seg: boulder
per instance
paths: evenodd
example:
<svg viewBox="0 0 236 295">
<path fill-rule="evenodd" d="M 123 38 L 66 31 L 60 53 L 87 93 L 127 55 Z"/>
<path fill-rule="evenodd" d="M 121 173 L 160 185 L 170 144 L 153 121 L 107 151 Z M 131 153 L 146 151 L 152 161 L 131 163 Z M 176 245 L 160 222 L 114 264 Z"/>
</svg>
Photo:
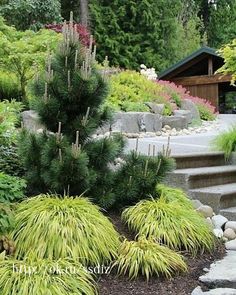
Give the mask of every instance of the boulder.
<svg viewBox="0 0 236 295">
<path fill-rule="evenodd" d="M 111 126 L 111 130 L 117 132 L 131 133 L 148 132 L 156 132 L 161 130 L 162 124 L 162 116 L 157 114 L 153 114 L 148 112 L 119 112 L 114 115 L 113 122 Z"/>
<path fill-rule="evenodd" d="M 175 110 L 174 112 L 174 116 L 181 117 L 183 116 L 186 117 L 187 123 L 189 124 L 191 123 L 193 119 L 192 120 L 192 115 L 190 111 L 188 110 L 183 110 L 179 109 L 181 110 Z"/>
<path fill-rule="evenodd" d="M 163 116 L 162 123 L 163 128 L 166 125 L 170 126 L 172 128 L 176 128 L 178 130 L 182 129 L 187 128 L 188 125 L 186 117 L 182 116 L 181 117 L 171 116 Z"/>
<path fill-rule="evenodd" d="M 165 106 L 164 104 L 157 104 L 152 102 L 148 102 L 144 104 L 147 105 L 149 108 L 151 113 L 158 114 L 162 115 L 164 110 Z"/>
<path fill-rule="evenodd" d="M 202 214 L 205 218 L 210 217 L 210 219 L 213 215 L 213 209 L 209 206 L 205 205 L 201 205 L 197 210 L 198 212 Z"/>
<path fill-rule="evenodd" d="M 46 129 L 44 125 L 40 122 L 39 116 L 36 112 L 32 110 L 27 110 L 29 111 L 24 111 L 21 113 L 23 124 L 23 125 L 26 129 L 30 131 L 37 132 L 39 130 Z"/>
<path fill-rule="evenodd" d="M 221 229 L 228 220 L 228 219 L 221 215 L 216 215 L 212 217 L 212 220 L 214 228 Z"/>
<path fill-rule="evenodd" d="M 228 229 L 225 229 L 224 234 L 224 238 L 225 236 L 228 240 L 232 240 L 236 239 L 236 234 L 234 230 L 230 228 L 226 228 Z"/>
<path fill-rule="evenodd" d="M 200 116 L 197 106 L 190 100 L 186 99 L 181 102 L 181 109 L 184 110 L 190 111 L 191 115 L 191 120 L 200 120 Z"/>
</svg>

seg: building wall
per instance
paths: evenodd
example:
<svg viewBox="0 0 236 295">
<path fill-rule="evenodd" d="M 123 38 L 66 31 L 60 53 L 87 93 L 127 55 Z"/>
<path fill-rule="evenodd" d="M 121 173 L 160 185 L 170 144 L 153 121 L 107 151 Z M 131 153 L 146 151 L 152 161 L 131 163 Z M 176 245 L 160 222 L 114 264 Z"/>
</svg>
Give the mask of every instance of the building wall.
<svg viewBox="0 0 236 295">
<path fill-rule="evenodd" d="M 201 97 L 199 98 L 204 98 L 210 101 L 212 105 L 214 105 L 217 109 L 218 111 L 218 103 L 219 97 L 218 88 L 218 84 L 207 84 L 205 85 L 182 85 L 188 90 L 189 90 L 191 95 Z"/>
</svg>

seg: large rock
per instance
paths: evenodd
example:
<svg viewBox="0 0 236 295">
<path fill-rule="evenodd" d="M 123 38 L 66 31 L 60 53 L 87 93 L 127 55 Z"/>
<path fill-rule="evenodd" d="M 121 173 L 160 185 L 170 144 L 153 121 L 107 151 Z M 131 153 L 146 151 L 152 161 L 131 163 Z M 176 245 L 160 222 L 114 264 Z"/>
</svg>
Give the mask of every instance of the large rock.
<svg viewBox="0 0 236 295">
<path fill-rule="evenodd" d="M 236 234 L 234 230 L 230 228 L 226 228 L 228 229 L 225 229 L 224 233 L 224 237 L 228 239 L 228 240 L 232 240 L 236 239 Z"/>
<path fill-rule="evenodd" d="M 224 287 L 231 288 L 236 288 L 236 253 L 235 251 L 228 251 L 226 256 L 221 260 L 217 261 L 211 265 L 210 270 L 209 272 L 199 278 L 199 280 L 210 287 L 217 287 L 226 288 Z M 228 242 L 229 243 L 233 241 Z"/>
<path fill-rule="evenodd" d="M 179 117 L 175 116 L 163 116 L 162 122 L 162 126 L 168 125 L 172 128 L 176 128 L 178 130 L 182 129 L 187 128 L 188 124 L 187 122 L 187 118 L 183 116 Z"/>
<path fill-rule="evenodd" d="M 149 107 L 151 113 L 159 114 L 162 115 L 164 110 L 165 106 L 164 104 L 158 104 L 151 102 L 146 102 L 148 103 L 144 103 Z"/>
<path fill-rule="evenodd" d="M 194 120 L 200 120 L 200 116 L 197 106 L 190 100 L 186 99 L 181 102 L 181 109 L 190 111 L 191 115 L 191 119 Z"/>
<path fill-rule="evenodd" d="M 175 110 L 174 112 L 174 116 L 179 117 L 186 117 L 187 122 L 189 125 L 192 121 L 192 115 L 190 111 L 188 110 L 183 110 L 179 109 L 181 110 Z"/>
<path fill-rule="evenodd" d="M 210 219 L 213 215 L 213 211 L 212 207 L 211 207 L 207 205 L 201 205 L 197 210 L 198 212 L 202 214 L 205 218 L 210 217 Z"/>
<path fill-rule="evenodd" d="M 46 129 L 44 125 L 41 123 L 38 114 L 34 111 L 30 110 L 28 111 L 24 111 L 21 113 L 23 124 L 24 127 L 30 131 L 34 131 L 35 132 L 39 130 Z"/>
<path fill-rule="evenodd" d="M 236 233 L 236 221 L 228 221 L 225 225 L 225 229 L 229 229 L 227 228 L 233 229 Z"/>
<path fill-rule="evenodd" d="M 111 131 L 129 133 L 150 132 L 156 132 L 161 130 L 162 126 L 162 116 L 157 114 L 153 114 L 148 112 L 119 112 L 114 115 L 113 123 L 112 123 L 111 127 Z"/>
</svg>

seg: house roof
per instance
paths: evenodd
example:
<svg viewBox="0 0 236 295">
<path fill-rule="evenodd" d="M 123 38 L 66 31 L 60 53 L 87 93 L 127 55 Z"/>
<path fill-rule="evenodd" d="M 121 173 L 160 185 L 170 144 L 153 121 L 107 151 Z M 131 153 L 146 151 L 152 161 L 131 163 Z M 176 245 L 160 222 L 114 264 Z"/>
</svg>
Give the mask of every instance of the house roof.
<svg viewBox="0 0 236 295">
<path fill-rule="evenodd" d="M 180 67 L 186 64 L 190 61 L 199 56 L 202 54 L 208 54 L 216 57 L 220 57 L 220 56 L 216 51 L 215 49 L 205 46 L 204 46 L 199 49 L 195 51 L 191 54 L 185 58 L 181 60 L 165 70 L 159 73 L 158 78 L 161 79 L 167 75 L 174 71 Z"/>
</svg>

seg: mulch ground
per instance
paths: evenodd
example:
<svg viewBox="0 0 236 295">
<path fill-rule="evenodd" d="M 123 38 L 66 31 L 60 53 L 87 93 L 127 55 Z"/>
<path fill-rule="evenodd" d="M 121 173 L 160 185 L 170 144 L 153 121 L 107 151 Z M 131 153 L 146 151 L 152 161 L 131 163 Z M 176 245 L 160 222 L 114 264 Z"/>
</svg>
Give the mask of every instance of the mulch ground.
<svg viewBox="0 0 236 295">
<path fill-rule="evenodd" d="M 99 295 L 139 295 L 143 294 L 148 295 L 166 295 L 170 294 L 177 295 L 188 295 L 192 292 L 195 287 L 201 286 L 204 291 L 204 286 L 198 280 L 199 276 L 204 274 L 203 268 L 209 268 L 210 264 L 214 261 L 223 258 L 225 251 L 224 245 L 217 245 L 215 250 L 212 254 L 207 253 L 200 255 L 194 258 L 184 255 L 187 261 L 188 267 L 188 272 L 184 274 L 177 275 L 171 279 L 160 278 L 154 277 L 147 283 L 147 281 L 141 277 L 135 280 L 131 281 L 125 277 L 117 277 L 117 275 L 112 273 L 108 275 L 104 275 L 100 277 L 98 282 L 99 290 Z M 125 236 L 129 239 L 133 238 L 131 234 L 127 231 L 127 229 L 122 223 L 119 216 L 116 214 L 110 214 L 109 218 L 110 217 L 117 229 L 121 234 Z"/>
</svg>

